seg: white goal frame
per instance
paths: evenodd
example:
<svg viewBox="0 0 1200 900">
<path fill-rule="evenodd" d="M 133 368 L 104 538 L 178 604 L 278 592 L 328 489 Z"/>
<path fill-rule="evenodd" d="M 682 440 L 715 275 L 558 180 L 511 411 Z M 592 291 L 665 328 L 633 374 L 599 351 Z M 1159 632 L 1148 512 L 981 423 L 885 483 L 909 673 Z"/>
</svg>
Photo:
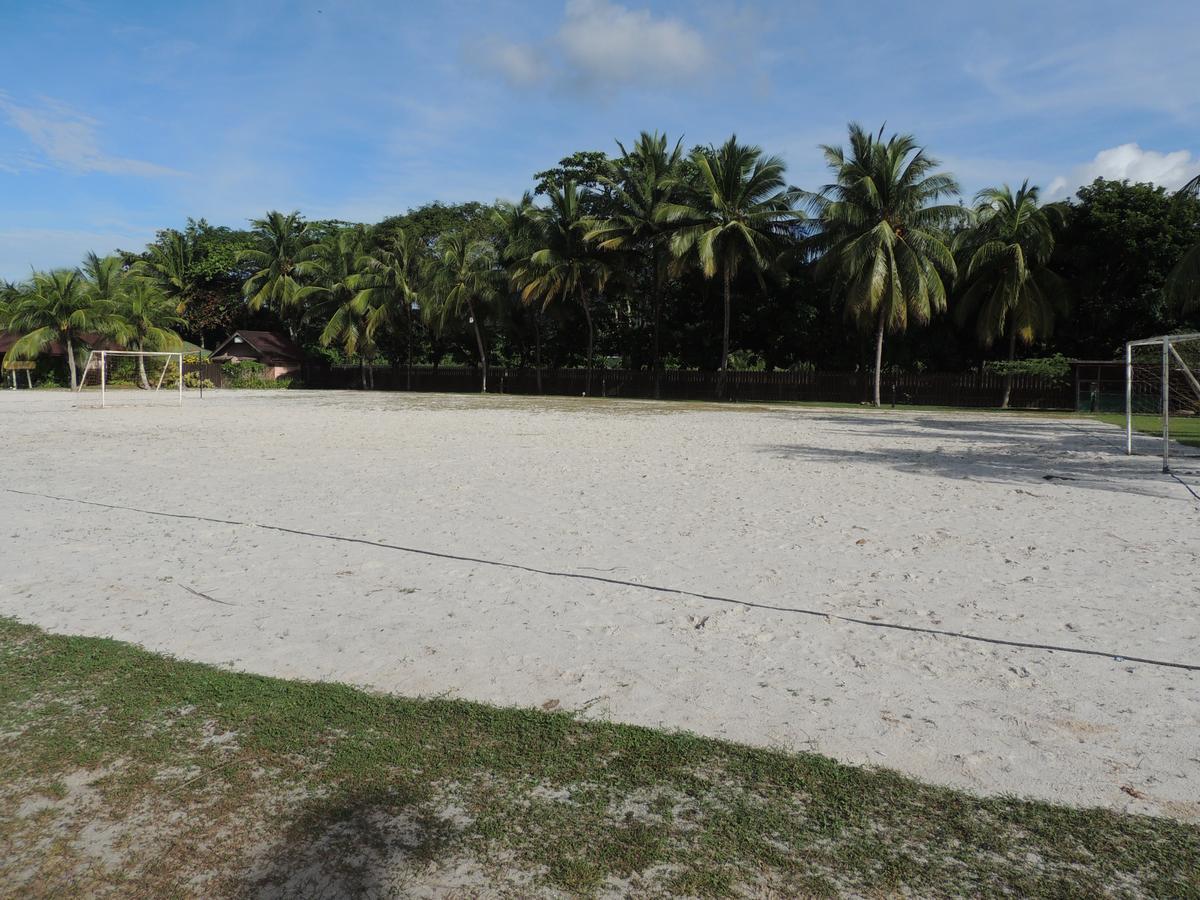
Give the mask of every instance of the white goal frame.
<svg viewBox="0 0 1200 900">
<path fill-rule="evenodd" d="M 1126 455 L 1133 455 L 1133 413 L 1132 406 L 1133 384 L 1133 348 L 1160 345 L 1161 349 L 1162 382 L 1161 393 L 1162 442 L 1162 473 L 1170 473 L 1170 381 L 1172 362 L 1176 362 L 1200 401 L 1200 383 L 1175 348 L 1176 343 L 1200 342 L 1200 332 L 1164 335 L 1128 342 L 1125 346 L 1125 399 L 1126 421 Z"/>
<path fill-rule="evenodd" d="M 106 395 L 107 361 L 108 357 L 165 357 L 162 370 L 153 389 L 154 394 L 160 391 L 172 358 L 176 358 L 178 379 L 177 387 L 178 405 L 183 407 L 184 386 L 183 351 L 142 351 L 120 350 L 91 350 L 84 367 L 77 392 L 82 391 L 87 373 L 92 369 L 94 358 L 99 358 L 101 408 L 106 407 Z"/>
</svg>

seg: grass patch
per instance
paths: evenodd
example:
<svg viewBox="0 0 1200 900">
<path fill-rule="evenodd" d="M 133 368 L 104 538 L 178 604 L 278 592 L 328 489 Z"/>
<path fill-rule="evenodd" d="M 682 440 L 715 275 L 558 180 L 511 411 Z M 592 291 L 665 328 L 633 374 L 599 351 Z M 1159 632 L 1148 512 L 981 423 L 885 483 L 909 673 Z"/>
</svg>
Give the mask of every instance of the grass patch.
<svg viewBox="0 0 1200 900">
<path fill-rule="evenodd" d="M 1190 416 L 1181 416 L 1170 419 L 1171 439 L 1185 445 L 1200 447 L 1200 417 Z M 1133 420 L 1133 428 L 1137 432 L 1161 437 L 1162 432 L 1162 417 L 1153 415 L 1134 415 Z M 1093 418 L 1124 429 L 1126 425 L 1125 415 L 1121 413 L 1096 413 Z"/>
<path fill-rule="evenodd" d="M 470 896 L 484 886 L 524 897 L 551 890 L 585 897 L 604 890 L 639 896 L 775 893 L 786 896 L 865 894 L 1072 896 L 1121 895 L 1200 896 L 1200 829 L 1173 821 L 1006 799 L 983 799 L 921 784 L 891 772 L 848 767 L 814 754 L 788 754 L 638 727 L 576 721 L 569 714 L 494 708 L 462 701 L 402 699 L 330 684 L 283 681 L 174 660 L 111 640 L 58 636 L 0 618 L 0 884 L 23 896 L 112 892 L 159 895 L 239 896 L 262 891 L 287 896 L 318 892 L 402 894 L 421 884 L 449 885 Z"/>
</svg>

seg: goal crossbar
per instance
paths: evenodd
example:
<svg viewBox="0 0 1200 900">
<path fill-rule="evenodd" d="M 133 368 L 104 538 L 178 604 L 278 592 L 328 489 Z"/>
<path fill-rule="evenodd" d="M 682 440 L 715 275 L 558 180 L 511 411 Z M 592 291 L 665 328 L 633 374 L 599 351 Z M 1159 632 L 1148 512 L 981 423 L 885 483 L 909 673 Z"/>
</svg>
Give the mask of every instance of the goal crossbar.
<svg viewBox="0 0 1200 900">
<path fill-rule="evenodd" d="M 1200 402 L 1200 381 L 1175 347 L 1179 344 L 1200 342 L 1200 332 L 1164 335 L 1127 342 L 1125 346 L 1125 401 L 1126 423 L 1126 455 L 1133 455 L 1133 392 L 1134 374 L 1133 351 L 1140 347 L 1161 347 L 1161 404 L 1163 473 L 1170 473 L 1170 382 L 1173 362 Z"/>
<path fill-rule="evenodd" d="M 98 359 L 99 363 L 101 408 L 106 407 L 107 391 L 107 358 L 112 357 L 131 357 L 144 359 L 150 357 L 163 358 L 165 362 L 152 392 L 158 393 L 161 389 L 173 357 L 177 363 L 177 387 L 178 405 L 182 407 L 184 393 L 183 351 L 95 350 L 91 350 L 84 368 L 84 375 L 93 368 L 93 360 Z M 84 386 L 81 378 L 79 390 Z"/>
</svg>

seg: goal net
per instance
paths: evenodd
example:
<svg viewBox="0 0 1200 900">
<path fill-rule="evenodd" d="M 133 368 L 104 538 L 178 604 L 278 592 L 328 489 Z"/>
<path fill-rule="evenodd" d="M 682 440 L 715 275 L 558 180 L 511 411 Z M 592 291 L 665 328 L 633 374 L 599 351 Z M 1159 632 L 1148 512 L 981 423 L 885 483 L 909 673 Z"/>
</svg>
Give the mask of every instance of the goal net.
<svg viewBox="0 0 1200 900">
<path fill-rule="evenodd" d="M 78 390 L 81 396 L 95 397 L 99 406 L 132 405 L 151 403 L 182 406 L 184 381 L 183 376 L 183 353 L 162 351 L 91 350 L 81 373 Z"/>
<path fill-rule="evenodd" d="M 1170 472 L 1172 459 L 1187 458 L 1200 461 L 1200 333 L 1167 335 L 1130 342 L 1126 345 L 1125 368 L 1126 453 L 1131 455 L 1139 449 L 1161 453 L 1164 472 Z M 1152 440 L 1140 439 L 1139 434 L 1154 435 Z"/>
</svg>

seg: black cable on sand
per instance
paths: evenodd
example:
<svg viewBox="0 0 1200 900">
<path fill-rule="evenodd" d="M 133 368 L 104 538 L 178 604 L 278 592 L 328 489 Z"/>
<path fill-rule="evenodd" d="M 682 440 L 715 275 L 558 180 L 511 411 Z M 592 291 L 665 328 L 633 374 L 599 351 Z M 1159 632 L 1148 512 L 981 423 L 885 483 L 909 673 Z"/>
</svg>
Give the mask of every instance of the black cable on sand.
<svg viewBox="0 0 1200 900">
<path fill-rule="evenodd" d="M 1009 640 L 941 629 L 857 618 L 813 609 L 775 605 L 601 576 L 544 569 L 526 565 L 387 543 L 368 539 L 334 535 L 279 526 L 190 514 L 146 509 L 8 488 L 3 488 L 6 493 L 154 516 L 268 530 L 318 539 L 355 544 L 435 558 L 521 571 L 551 577 L 576 579 L 777 612 L 805 615 L 867 627 L 952 638 L 993 645 L 1095 657 L 1187 671 L 1200 671 L 1200 664 L 1190 664 L 1062 645 Z"/>
</svg>

